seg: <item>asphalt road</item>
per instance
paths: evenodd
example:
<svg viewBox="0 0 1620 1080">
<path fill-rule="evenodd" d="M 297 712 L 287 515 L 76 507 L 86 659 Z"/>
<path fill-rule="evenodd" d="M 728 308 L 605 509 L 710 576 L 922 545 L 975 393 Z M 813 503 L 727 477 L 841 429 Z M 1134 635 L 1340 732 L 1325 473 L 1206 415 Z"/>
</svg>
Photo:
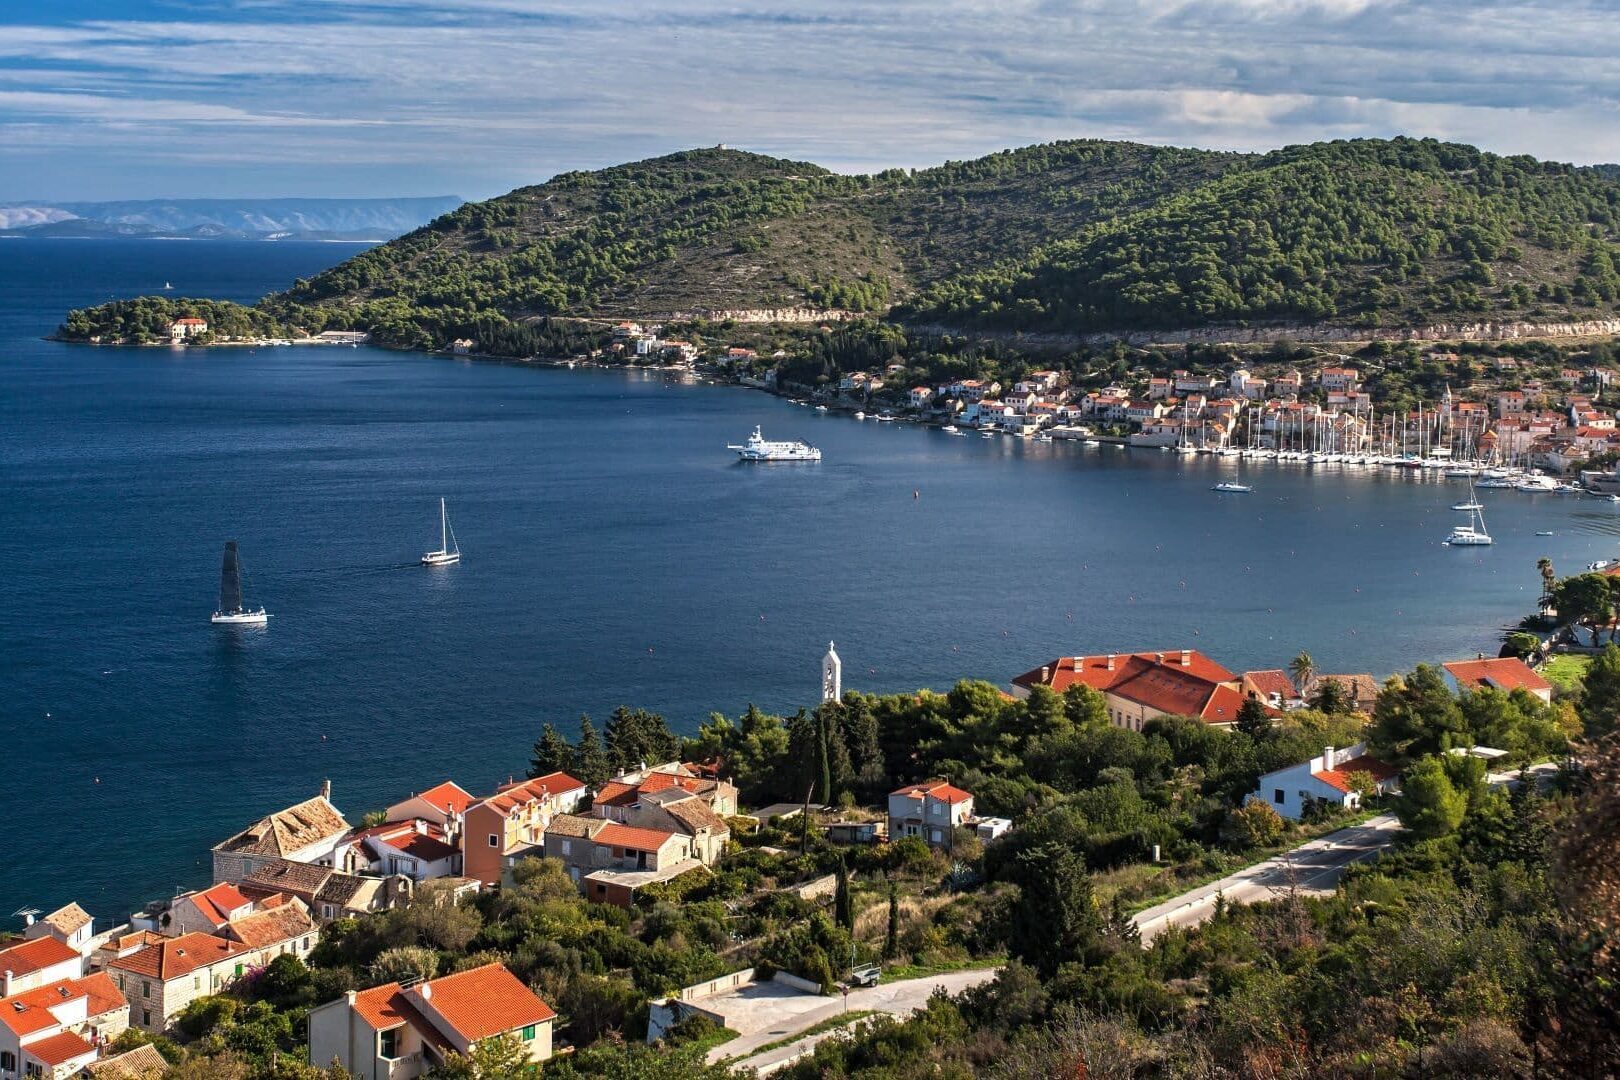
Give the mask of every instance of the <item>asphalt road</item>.
<svg viewBox="0 0 1620 1080">
<path fill-rule="evenodd" d="M 1393 814 L 1387 814 L 1322 837 L 1209 884 L 1198 887 L 1139 913 L 1133 917 L 1145 944 L 1168 926 L 1193 926 L 1209 918 L 1218 893 L 1229 903 L 1252 903 L 1272 899 L 1292 889 L 1307 895 L 1331 895 L 1349 865 L 1371 857 L 1393 843 L 1401 827 Z M 1513 786 L 1519 779 L 1519 770 L 1487 774 L 1492 786 Z M 1546 762 L 1528 770 L 1544 784 L 1558 767 Z"/>
</svg>

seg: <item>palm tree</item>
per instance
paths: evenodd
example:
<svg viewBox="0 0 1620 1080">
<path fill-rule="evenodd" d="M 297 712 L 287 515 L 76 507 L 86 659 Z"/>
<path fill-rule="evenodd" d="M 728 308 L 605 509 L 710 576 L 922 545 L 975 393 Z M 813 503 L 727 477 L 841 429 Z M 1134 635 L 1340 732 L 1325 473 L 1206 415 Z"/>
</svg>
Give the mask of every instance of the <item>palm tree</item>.
<svg viewBox="0 0 1620 1080">
<path fill-rule="evenodd" d="M 1542 589 L 1541 606 L 1544 611 L 1550 606 L 1556 580 L 1552 563 L 1549 557 L 1541 557 L 1536 564 L 1542 580 Z"/>
<path fill-rule="evenodd" d="M 1301 651 L 1289 664 L 1288 669 L 1303 695 L 1306 691 L 1309 683 L 1316 672 L 1314 661 L 1308 652 Z"/>
</svg>

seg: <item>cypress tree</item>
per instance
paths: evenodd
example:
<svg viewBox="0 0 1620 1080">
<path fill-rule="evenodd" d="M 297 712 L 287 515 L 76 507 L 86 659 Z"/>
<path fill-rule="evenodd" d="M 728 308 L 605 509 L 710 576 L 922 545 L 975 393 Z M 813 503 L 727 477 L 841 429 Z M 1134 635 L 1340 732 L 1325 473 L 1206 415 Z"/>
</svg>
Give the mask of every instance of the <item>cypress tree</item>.
<svg viewBox="0 0 1620 1080">
<path fill-rule="evenodd" d="M 608 779 L 610 772 L 608 763 L 594 725 L 587 714 L 582 714 L 580 720 L 580 734 L 575 753 L 576 778 L 589 786 L 595 786 Z"/>
<path fill-rule="evenodd" d="M 890 881 L 889 887 L 887 931 L 883 951 L 884 960 L 893 960 L 898 954 L 899 916 L 898 890 L 896 883 Z"/>
<path fill-rule="evenodd" d="M 835 920 L 837 924 L 850 930 L 854 929 L 854 917 L 848 868 L 841 862 L 836 871 Z"/>
</svg>

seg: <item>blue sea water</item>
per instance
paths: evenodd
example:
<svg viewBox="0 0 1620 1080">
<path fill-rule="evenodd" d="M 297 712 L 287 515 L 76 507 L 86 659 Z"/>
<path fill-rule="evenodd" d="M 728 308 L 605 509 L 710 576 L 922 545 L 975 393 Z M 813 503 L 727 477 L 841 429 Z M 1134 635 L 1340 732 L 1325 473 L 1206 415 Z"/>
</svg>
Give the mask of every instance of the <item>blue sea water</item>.
<svg viewBox="0 0 1620 1080">
<path fill-rule="evenodd" d="M 1303 648 L 1327 671 L 1386 673 L 1497 648 L 1499 628 L 1533 606 L 1540 554 L 1565 570 L 1620 551 L 1620 513 L 1594 501 L 1485 492 L 1495 548 L 1442 548 L 1459 487 L 1369 471 L 1239 464 L 1154 453 L 973 438 L 825 416 L 758 393 L 619 371 L 561 370 L 345 348 L 97 349 L 41 341 L 68 307 L 175 286 L 178 293 L 248 300 L 354 253 L 330 244 L 0 241 L 0 756 L 8 799 L 0 834 L 0 913 L 79 899 L 106 924 L 145 900 L 208 881 L 208 847 L 263 813 L 314 793 L 326 777 L 350 819 L 448 777 L 477 792 L 522 769 L 539 726 L 632 703 L 661 711 L 687 732 L 714 710 L 793 709 L 815 700 L 821 651 L 836 638 L 848 687 L 893 692 L 983 676 L 999 683 L 1058 654 L 1196 646 L 1236 669 L 1281 666 Z M 250 599 L 274 613 L 267 631 L 211 627 L 222 542 L 241 541 Z M 725 449 L 759 423 L 769 438 L 802 437 L 824 448 L 820 465 L 740 466 Z M 446 496 L 465 561 L 437 572 L 415 562 L 437 542 L 437 499 Z M 1253 495 L 1213 495 L 1209 485 L 1231 475 L 1254 484 Z"/>
</svg>

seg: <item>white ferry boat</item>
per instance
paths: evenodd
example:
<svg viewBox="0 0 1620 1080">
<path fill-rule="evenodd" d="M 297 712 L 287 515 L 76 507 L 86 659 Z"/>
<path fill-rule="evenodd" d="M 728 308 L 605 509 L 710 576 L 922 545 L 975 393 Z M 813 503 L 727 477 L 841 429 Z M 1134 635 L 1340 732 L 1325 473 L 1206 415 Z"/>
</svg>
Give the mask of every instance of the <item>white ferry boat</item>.
<svg viewBox="0 0 1620 1080">
<path fill-rule="evenodd" d="M 763 439 L 760 427 L 756 427 L 745 445 L 728 445 L 728 449 L 736 451 L 742 461 L 820 461 L 822 451 L 801 441 L 767 441 Z"/>
</svg>

